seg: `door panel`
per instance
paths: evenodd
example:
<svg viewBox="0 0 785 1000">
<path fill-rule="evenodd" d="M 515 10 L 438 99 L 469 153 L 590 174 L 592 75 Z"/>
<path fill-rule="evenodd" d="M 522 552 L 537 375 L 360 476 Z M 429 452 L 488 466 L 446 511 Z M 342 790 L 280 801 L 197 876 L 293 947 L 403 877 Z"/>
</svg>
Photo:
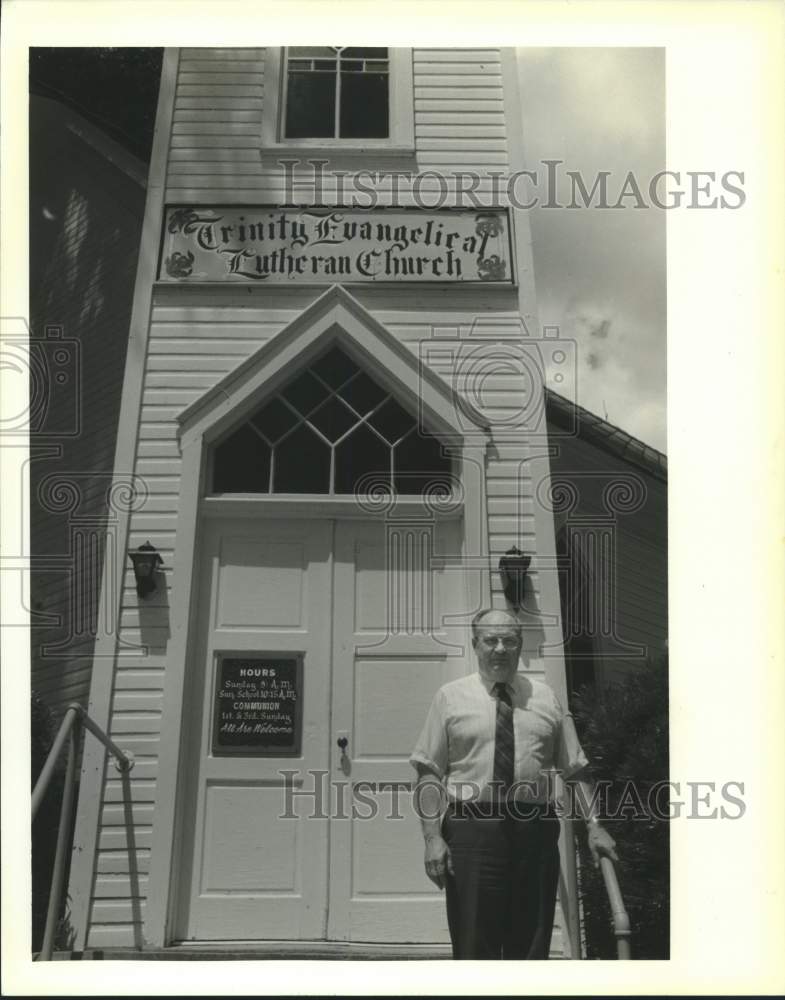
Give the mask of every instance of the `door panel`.
<svg viewBox="0 0 785 1000">
<path fill-rule="evenodd" d="M 192 830 L 186 831 L 185 848 L 192 858 L 183 937 L 194 940 L 320 939 L 326 934 L 328 822 L 306 818 L 312 804 L 306 797 L 287 797 L 281 771 L 299 771 L 294 786 L 301 785 L 308 770 L 324 770 L 327 762 L 327 707 L 329 699 L 332 523 L 325 521 L 268 520 L 259 522 L 213 522 L 206 524 L 201 571 L 202 580 L 197 622 L 201 630 L 192 682 L 198 686 L 199 723 L 193 736 L 195 778 L 191 798 Z M 218 664 L 222 653 L 244 656 L 295 653 L 302 655 L 302 741 L 299 756 L 217 755 L 213 749 L 214 702 Z M 293 818 L 286 818 L 288 800 Z"/>
<path fill-rule="evenodd" d="M 439 557 L 460 555 L 461 523 L 455 519 L 422 524 L 398 525 L 381 522 L 339 522 L 336 526 L 334 558 L 334 615 L 331 774 L 345 783 L 343 819 L 335 818 L 331 823 L 329 937 L 340 940 L 406 942 L 448 942 L 444 895 L 427 879 L 423 867 L 423 840 L 411 800 L 415 773 L 407 761 L 437 687 L 469 670 L 464 629 L 444 625 L 444 615 L 468 613 L 463 574 L 440 563 Z M 340 734 L 348 738 L 347 755 L 342 757 L 335 741 Z"/>
<path fill-rule="evenodd" d="M 200 895 L 236 892 L 272 892 L 296 894 L 298 887 L 297 871 L 301 853 L 296 827 L 291 838 L 278 836 L 277 816 L 280 811 L 280 796 L 277 788 L 260 788 L 251 784 L 224 785 L 209 783 L 206 787 L 204 833 L 200 886 Z M 244 817 L 244 823 L 237 823 L 235 819 L 239 814 Z"/>
<path fill-rule="evenodd" d="M 279 520 L 209 523 L 205 529 L 200 571 L 202 582 L 196 621 L 202 633 L 195 654 L 191 708 L 193 769 L 185 768 L 184 778 L 191 786 L 183 849 L 186 859 L 178 937 L 193 940 L 331 939 L 388 942 L 448 942 L 444 897 L 424 875 L 422 835 L 412 806 L 413 770 L 407 762 L 434 692 L 441 684 L 470 670 L 465 628 L 444 625 L 444 615 L 469 615 L 463 573 L 440 558 L 460 555 L 462 531 L 458 520 L 399 526 L 376 520 Z M 302 654 L 302 747 L 299 756 L 217 756 L 212 749 L 216 674 L 222 653 L 243 657 L 269 652 Z M 321 813 L 312 795 L 286 795 L 281 771 L 295 771 L 294 791 L 323 790 Z M 345 756 L 336 744 L 339 735 L 348 739 Z"/>
</svg>

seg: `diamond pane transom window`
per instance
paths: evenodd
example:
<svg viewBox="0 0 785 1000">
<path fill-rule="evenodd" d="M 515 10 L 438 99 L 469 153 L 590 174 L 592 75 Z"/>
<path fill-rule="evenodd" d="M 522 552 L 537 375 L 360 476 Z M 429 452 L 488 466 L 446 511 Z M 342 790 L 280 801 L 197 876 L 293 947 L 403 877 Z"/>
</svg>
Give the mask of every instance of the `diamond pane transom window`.
<svg viewBox="0 0 785 1000">
<path fill-rule="evenodd" d="M 389 134 L 389 64 L 387 48 L 326 47 L 296 47 L 287 49 L 286 80 L 286 107 L 284 133 L 285 138 L 322 138 L 341 139 L 364 138 L 387 138 Z"/>
<path fill-rule="evenodd" d="M 212 489 L 214 493 L 273 493 L 352 494 L 386 489 L 397 494 L 416 495 L 433 490 L 450 491 L 452 486 L 451 463 L 437 438 L 418 425 L 418 419 L 336 345 L 291 379 L 243 424 L 213 448 Z"/>
</svg>

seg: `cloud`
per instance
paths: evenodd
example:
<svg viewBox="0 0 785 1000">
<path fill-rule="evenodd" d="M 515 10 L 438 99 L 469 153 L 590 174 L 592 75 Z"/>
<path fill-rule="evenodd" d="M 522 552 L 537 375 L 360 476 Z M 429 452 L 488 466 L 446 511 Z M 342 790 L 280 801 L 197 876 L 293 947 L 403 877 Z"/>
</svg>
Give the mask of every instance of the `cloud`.
<svg viewBox="0 0 785 1000">
<path fill-rule="evenodd" d="M 575 341 L 577 358 L 574 395 L 579 404 L 603 417 L 606 408 L 611 422 L 662 451 L 666 445 L 665 390 L 666 274 L 665 213 L 656 209 L 636 210 L 631 207 L 618 210 L 587 209 L 567 210 L 534 208 L 529 212 L 540 323 L 560 327 L 561 336 Z M 661 49 L 521 49 L 521 73 L 527 170 L 545 159 L 563 159 L 562 170 L 577 169 L 589 183 L 599 170 L 610 170 L 609 200 L 614 200 L 629 171 L 633 171 L 644 191 L 651 176 L 663 167 L 665 152 L 664 56 Z M 564 382 L 551 387 L 565 394 Z"/>
<path fill-rule="evenodd" d="M 610 327 L 610 319 L 604 319 L 596 326 L 589 330 L 589 336 L 596 337 L 602 339 L 607 339 Z"/>
</svg>

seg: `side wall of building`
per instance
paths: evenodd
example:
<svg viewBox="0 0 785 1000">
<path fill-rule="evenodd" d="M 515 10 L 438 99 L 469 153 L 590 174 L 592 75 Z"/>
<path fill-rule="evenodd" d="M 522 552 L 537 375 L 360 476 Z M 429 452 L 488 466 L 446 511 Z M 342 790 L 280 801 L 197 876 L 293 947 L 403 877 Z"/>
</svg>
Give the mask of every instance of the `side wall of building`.
<svg viewBox="0 0 785 1000">
<path fill-rule="evenodd" d="M 70 701 L 87 702 L 97 622 L 100 576 L 106 552 L 117 559 L 113 544 L 113 476 L 118 417 L 145 195 L 144 166 L 59 102 L 33 96 L 30 105 L 30 301 L 32 348 L 30 470 L 32 639 L 32 688 L 58 716 Z"/>
<path fill-rule="evenodd" d="M 577 421 L 575 434 L 565 434 L 563 422 L 554 420 L 552 413 L 550 423 L 554 448 L 551 466 L 554 483 L 569 485 L 573 502 L 557 513 L 557 528 L 564 543 L 567 531 L 577 536 L 582 568 L 572 564 L 569 570 L 585 574 L 584 592 L 592 595 L 576 615 L 575 627 L 591 642 L 595 682 L 607 684 L 661 652 L 668 635 L 667 482 L 664 472 L 618 453 L 595 439 Z M 562 578 L 563 587 L 568 585 L 566 574 Z"/>
</svg>

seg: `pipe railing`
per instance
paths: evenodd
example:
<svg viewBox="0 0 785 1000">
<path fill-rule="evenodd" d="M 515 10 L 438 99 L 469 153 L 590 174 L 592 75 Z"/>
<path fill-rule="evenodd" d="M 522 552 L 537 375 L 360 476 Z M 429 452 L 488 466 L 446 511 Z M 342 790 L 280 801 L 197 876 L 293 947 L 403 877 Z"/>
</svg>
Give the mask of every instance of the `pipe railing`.
<svg viewBox="0 0 785 1000">
<path fill-rule="evenodd" d="M 63 889 L 69 835 L 71 827 L 75 795 L 76 761 L 82 728 L 92 733 L 106 748 L 115 759 L 120 772 L 129 772 L 134 763 L 89 716 L 80 703 L 71 703 L 67 709 L 32 793 L 32 819 L 36 816 L 54 774 L 58 759 L 67 740 L 69 746 L 54 865 L 43 941 L 39 959 L 48 960 L 52 957 L 57 920 Z M 600 857 L 600 867 L 611 911 L 613 930 L 617 946 L 617 959 L 631 960 L 631 924 L 623 899 L 613 861 L 607 857 Z"/>
<path fill-rule="evenodd" d="M 613 861 L 607 857 L 600 857 L 600 867 L 611 910 L 613 932 L 616 939 L 617 953 L 617 960 L 631 960 L 631 925 L 628 913 L 625 907 Z"/>
<path fill-rule="evenodd" d="M 561 823 L 560 857 L 561 861 L 559 879 L 559 897 L 562 902 L 562 909 L 565 922 L 565 929 L 570 947 L 570 958 L 577 960 L 582 959 L 581 934 L 581 926 L 577 869 L 577 860 L 574 822 L 569 816 L 563 816 Z"/>
<path fill-rule="evenodd" d="M 617 960 L 631 960 L 631 922 L 625 906 L 613 860 L 605 855 L 598 860 L 611 913 L 612 929 L 616 942 Z M 581 935 L 581 921 L 579 909 L 579 894 L 577 872 L 577 855 L 575 850 L 565 850 L 564 855 L 566 862 L 566 879 L 563 870 L 560 874 L 560 896 L 573 958 L 582 958 Z M 565 834 L 565 845 L 572 844 L 577 847 L 574 837 L 572 818 L 564 817 L 563 821 Z"/>
<path fill-rule="evenodd" d="M 44 934 L 39 960 L 50 960 L 52 956 L 58 915 L 62 898 L 69 838 L 71 830 L 75 796 L 76 763 L 80 736 L 83 729 L 90 731 L 107 749 L 114 758 L 120 771 L 127 772 L 133 767 L 133 759 L 123 752 L 89 716 L 83 706 L 74 702 L 67 709 L 32 793 L 32 820 L 36 816 L 56 769 L 58 759 L 67 741 L 68 753 L 55 856 Z"/>
</svg>

